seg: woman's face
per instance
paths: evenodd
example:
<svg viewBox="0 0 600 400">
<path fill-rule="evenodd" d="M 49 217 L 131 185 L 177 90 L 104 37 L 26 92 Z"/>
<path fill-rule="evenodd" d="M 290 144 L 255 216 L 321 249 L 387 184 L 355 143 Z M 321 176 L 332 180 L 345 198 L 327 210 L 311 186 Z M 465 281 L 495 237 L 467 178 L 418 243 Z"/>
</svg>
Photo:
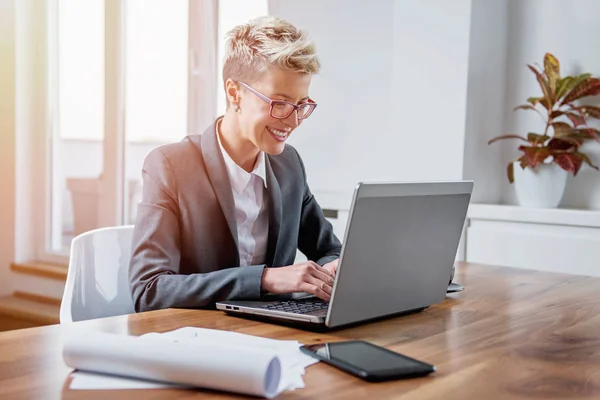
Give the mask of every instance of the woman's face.
<svg viewBox="0 0 600 400">
<path fill-rule="evenodd" d="M 295 129 L 302 121 L 297 118 L 297 112 L 295 111 L 285 119 L 279 119 L 270 116 L 270 104 L 239 84 L 239 105 L 240 109 L 238 113 L 240 127 L 242 138 L 248 140 L 258 149 L 272 155 L 280 154 L 284 149 L 285 143 Z M 282 100 L 296 104 L 308 103 L 308 94 L 311 81 L 311 75 L 292 72 L 276 67 L 272 67 L 258 79 L 252 82 L 245 82 L 255 90 L 273 100 Z"/>
</svg>

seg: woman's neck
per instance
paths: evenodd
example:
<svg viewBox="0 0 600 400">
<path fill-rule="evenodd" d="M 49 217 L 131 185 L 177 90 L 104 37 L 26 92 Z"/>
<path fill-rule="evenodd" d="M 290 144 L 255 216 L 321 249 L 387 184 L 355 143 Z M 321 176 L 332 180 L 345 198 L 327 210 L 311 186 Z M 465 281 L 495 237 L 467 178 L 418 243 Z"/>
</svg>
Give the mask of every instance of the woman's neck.
<svg viewBox="0 0 600 400">
<path fill-rule="evenodd" d="M 260 151 L 251 141 L 243 137 L 237 118 L 237 114 L 231 115 L 232 111 L 228 110 L 219 122 L 217 126 L 217 131 L 220 136 L 221 144 L 235 163 L 246 171 L 251 172 L 255 166 L 256 160 Z"/>
</svg>

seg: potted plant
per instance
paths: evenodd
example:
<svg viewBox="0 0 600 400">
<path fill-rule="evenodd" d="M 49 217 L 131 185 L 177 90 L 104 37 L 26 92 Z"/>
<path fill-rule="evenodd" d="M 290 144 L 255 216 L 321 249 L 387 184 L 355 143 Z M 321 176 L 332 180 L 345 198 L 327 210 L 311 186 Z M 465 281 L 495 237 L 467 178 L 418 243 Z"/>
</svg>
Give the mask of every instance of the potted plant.
<svg viewBox="0 0 600 400">
<path fill-rule="evenodd" d="M 527 65 L 534 74 L 540 86 L 542 93 L 541 97 L 529 97 L 526 104 L 517 106 L 514 110 L 531 110 L 540 114 L 545 124 L 543 133 L 529 132 L 526 137 L 514 134 L 507 134 L 493 138 L 488 144 L 504 139 L 515 139 L 525 142 L 517 148 L 522 154 L 515 160 L 508 164 L 507 172 L 509 183 L 514 183 L 519 204 L 530 207 L 557 207 L 562 199 L 569 171 L 575 177 L 584 163 L 597 170 L 598 168 L 580 148 L 585 142 L 591 140 L 600 141 L 600 131 L 587 125 L 588 118 L 600 119 L 600 108 L 595 106 L 576 104 L 579 99 L 600 94 L 600 79 L 593 77 L 588 72 L 575 76 L 560 76 L 560 65 L 558 59 L 549 53 L 545 53 L 543 68 L 539 66 Z M 517 163 L 520 168 L 514 168 Z"/>
</svg>

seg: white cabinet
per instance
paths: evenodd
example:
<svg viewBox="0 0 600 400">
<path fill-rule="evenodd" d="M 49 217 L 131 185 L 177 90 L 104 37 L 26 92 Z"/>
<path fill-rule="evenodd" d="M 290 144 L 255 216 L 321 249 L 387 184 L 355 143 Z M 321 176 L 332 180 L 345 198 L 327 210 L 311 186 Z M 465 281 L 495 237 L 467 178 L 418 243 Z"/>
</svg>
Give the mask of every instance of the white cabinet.
<svg viewBox="0 0 600 400">
<path fill-rule="evenodd" d="M 600 276 L 600 211 L 565 209 L 531 209 L 515 206 L 472 204 L 469 209 L 465 239 L 465 260 L 470 262 L 585 275 Z"/>
</svg>

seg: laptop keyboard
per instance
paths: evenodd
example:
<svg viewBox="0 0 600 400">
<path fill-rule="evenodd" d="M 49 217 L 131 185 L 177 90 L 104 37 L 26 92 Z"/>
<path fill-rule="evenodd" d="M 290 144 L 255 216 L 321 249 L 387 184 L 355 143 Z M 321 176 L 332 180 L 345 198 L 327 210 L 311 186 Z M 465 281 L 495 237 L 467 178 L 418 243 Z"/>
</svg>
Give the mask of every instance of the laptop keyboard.
<svg viewBox="0 0 600 400">
<path fill-rule="evenodd" d="M 271 310 L 288 312 L 298 314 L 304 314 L 316 311 L 325 310 L 329 307 L 329 303 L 319 299 L 309 299 L 305 300 L 296 300 L 284 301 L 269 303 L 262 305 L 257 308 L 261 308 Z"/>
</svg>

